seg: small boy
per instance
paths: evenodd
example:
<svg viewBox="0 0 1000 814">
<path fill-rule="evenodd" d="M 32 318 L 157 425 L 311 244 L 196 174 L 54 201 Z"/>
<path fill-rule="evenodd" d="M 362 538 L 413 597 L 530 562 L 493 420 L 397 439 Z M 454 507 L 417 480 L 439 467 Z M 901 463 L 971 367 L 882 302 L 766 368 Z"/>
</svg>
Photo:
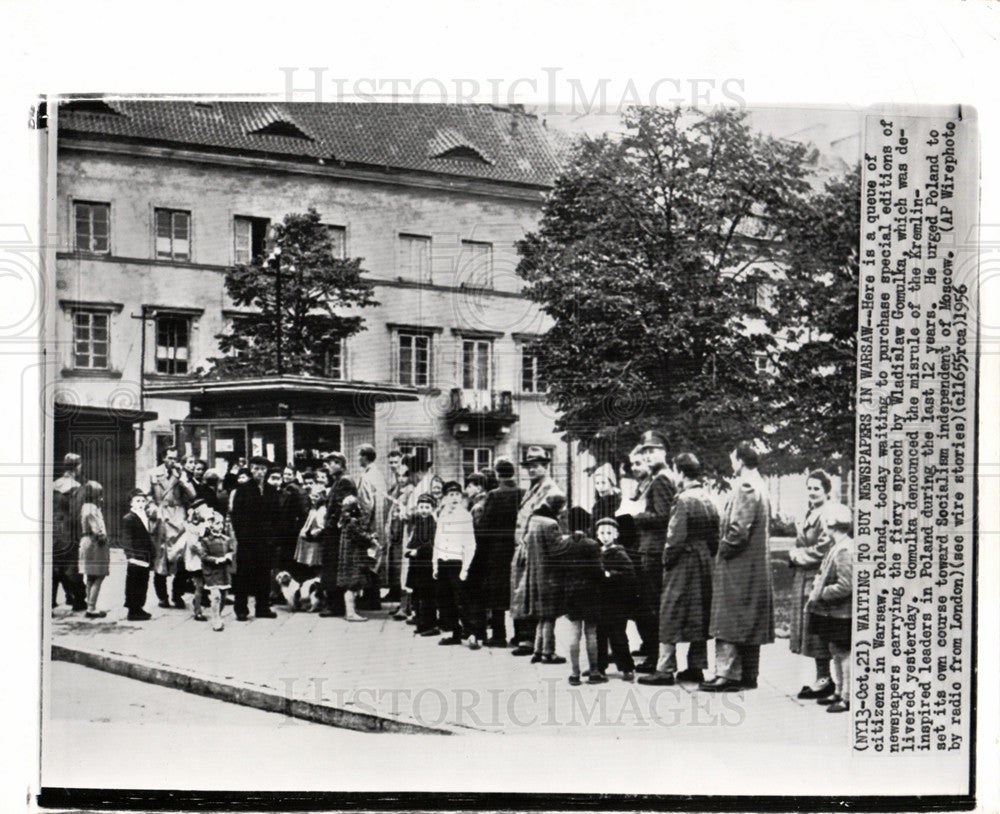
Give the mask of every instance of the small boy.
<svg viewBox="0 0 1000 814">
<path fill-rule="evenodd" d="M 450 481 L 443 486 L 443 504 L 438 516 L 432 555 L 432 574 L 437 583 L 437 595 L 441 629 L 452 634 L 439 640 L 439 645 L 454 645 L 462 643 L 464 630 L 470 649 L 479 649 L 482 635 L 474 629 L 475 624 L 470 614 L 472 597 L 468 595 L 466 583 L 476 547 L 472 514 L 462 505 L 463 490 L 461 484 L 455 481 Z"/>
<path fill-rule="evenodd" d="M 437 607 L 434 594 L 435 588 L 432 572 L 432 559 L 436 527 L 434 512 L 436 502 L 430 494 L 424 493 L 419 496 L 416 506 L 416 512 L 412 522 L 412 535 L 404 555 L 409 561 L 406 586 L 412 593 L 412 600 L 416 615 L 416 626 L 415 635 L 427 637 L 439 635 L 440 631 L 437 625 Z"/>
<path fill-rule="evenodd" d="M 600 556 L 604 579 L 601 594 L 601 617 L 598 627 L 597 638 L 599 667 L 602 675 L 607 668 L 609 642 L 617 668 L 625 681 L 633 682 L 635 666 L 629 647 L 626 630 L 627 622 L 635 613 L 638 588 L 633 564 L 624 547 L 619 544 L 620 529 L 616 520 L 612 518 L 603 518 L 597 521 L 595 533 L 602 547 Z"/>
</svg>

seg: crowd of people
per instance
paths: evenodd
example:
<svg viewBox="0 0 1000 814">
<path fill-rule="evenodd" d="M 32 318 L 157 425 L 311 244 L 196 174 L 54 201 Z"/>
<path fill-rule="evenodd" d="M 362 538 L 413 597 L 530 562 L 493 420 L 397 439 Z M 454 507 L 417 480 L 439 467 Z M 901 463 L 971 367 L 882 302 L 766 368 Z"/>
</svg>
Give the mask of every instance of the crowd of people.
<svg viewBox="0 0 1000 814">
<path fill-rule="evenodd" d="M 233 604 L 236 620 L 259 619 L 276 619 L 275 604 L 359 623 L 385 599 L 396 604 L 392 617 L 444 646 L 510 648 L 510 654 L 543 664 L 567 664 L 557 651 L 554 622 L 563 615 L 570 621 L 569 683 L 604 683 L 612 660 L 622 680 L 659 686 L 692 681 L 704 692 L 742 691 L 757 688 L 761 646 L 775 641 L 774 603 L 768 539 L 770 508 L 754 447 L 738 443 L 729 455 L 734 477 L 722 512 L 695 455 L 683 452 L 668 460 L 665 438 L 650 430 L 630 454 L 628 473 L 636 488 L 623 496 L 613 469 L 606 464 L 593 473 L 596 498 L 590 510 L 571 506 L 551 475 L 551 459 L 543 447 L 529 446 L 521 463 L 530 480 L 526 490 L 517 486 L 515 462 L 505 459 L 460 481 L 443 481 L 431 462 L 390 451 L 387 479 L 370 444 L 359 447 L 355 478 L 343 453 L 327 454 L 320 466 L 300 471 L 256 456 L 222 474 L 171 446 L 151 474 L 148 487 L 131 490 L 120 539 L 127 561 L 124 603 L 129 621 L 145 622 L 149 576 L 161 608 L 186 610 L 189 594 L 193 618 L 221 632 L 224 605 Z M 815 679 L 797 694 L 841 713 L 850 707 L 852 512 L 831 498 L 832 479 L 819 469 L 808 476 L 809 509 L 787 558 L 794 571 L 791 650 L 815 661 Z M 97 620 L 107 614 L 96 606 L 110 560 L 100 484 L 80 481 L 82 460 L 69 453 L 54 487 L 53 605 L 60 585 L 73 609 Z M 630 651 L 627 622 L 634 621 L 642 643 Z M 715 674 L 707 678 L 709 640 L 714 638 Z M 687 644 L 684 669 L 679 669 L 679 644 Z"/>
</svg>

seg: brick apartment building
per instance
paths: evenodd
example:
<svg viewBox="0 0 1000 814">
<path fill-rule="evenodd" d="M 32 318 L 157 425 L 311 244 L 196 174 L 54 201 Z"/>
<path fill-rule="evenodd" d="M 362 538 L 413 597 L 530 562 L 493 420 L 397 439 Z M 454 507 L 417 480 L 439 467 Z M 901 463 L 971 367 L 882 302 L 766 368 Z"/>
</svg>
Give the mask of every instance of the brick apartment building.
<svg viewBox="0 0 1000 814">
<path fill-rule="evenodd" d="M 174 442 L 218 468 L 253 453 L 304 464 L 335 448 L 353 458 L 363 442 L 432 457 L 441 476 L 456 477 L 538 443 L 552 450 L 556 477 L 569 489 L 570 449 L 553 432 L 554 413 L 544 400 L 529 343 L 546 325 L 538 309 L 520 295 L 515 242 L 538 222 L 543 195 L 556 177 L 557 159 L 542 123 L 518 109 L 478 105 L 351 104 L 103 100 L 65 102 L 57 110 L 55 300 L 52 365 L 55 456 L 74 449 L 88 461 L 84 475 L 105 483 L 112 523 L 124 512 L 123 495 L 134 483 L 145 484 L 164 447 Z M 225 270 L 261 252 L 269 225 L 315 206 L 343 257 L 359 257 L 381 305 L 362 311 L 367 327 L 330 357 L 326 379 L 292 376 L 264 381 L 199 382 L 196 371 L 220 353 L 215 335 L 232 330 L 240 315 L 224 293 Z"/>
</svg>

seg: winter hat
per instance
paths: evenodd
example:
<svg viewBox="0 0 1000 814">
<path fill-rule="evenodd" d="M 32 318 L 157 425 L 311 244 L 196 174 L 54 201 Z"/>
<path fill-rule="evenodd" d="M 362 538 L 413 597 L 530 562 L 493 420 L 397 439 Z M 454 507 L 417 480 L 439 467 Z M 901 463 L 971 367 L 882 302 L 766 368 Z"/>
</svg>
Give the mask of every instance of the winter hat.
<svg viewBox="0 0 1000 814">
<path fill-rule="evenodd" d="M 461 494 L 463 491 L 462 485 L 456 481 L 448 481 L 443 484 L 442 490 L 442 494 L 446 495 L 452 492 L 457 492 Z"/>
<path fill-rule="evenodd" d="M 428 504 L 435 508 L 436 502 L 433 496 L 427 493 L 424 493 L 419 496 L 417 500 L 417 504 L 424 503 Z"/>
<path fill-rule="evenodd" d="M 609 517 L 605 517 L 597 521 L 595 525 L 595 530 L 603 526 L 610 526 L 616 529 L 616 530 L 620 530 L 619 525 L 615 519 Z"/>
</svg>

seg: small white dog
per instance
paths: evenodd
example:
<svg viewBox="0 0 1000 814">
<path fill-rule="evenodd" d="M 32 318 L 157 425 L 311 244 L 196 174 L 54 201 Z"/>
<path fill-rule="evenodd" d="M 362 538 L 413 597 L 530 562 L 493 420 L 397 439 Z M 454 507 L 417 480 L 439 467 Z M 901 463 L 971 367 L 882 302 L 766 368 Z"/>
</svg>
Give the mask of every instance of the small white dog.
<svg viewBox="0 0 1000 814">
<path fill-rule="evenodd" d="M 322 602 L 322 596 L 320 578 L 312 578 L 300 584 L 294 580 L 288 572 L 283 571 L 276 574 L 276 580 L 290 609 L 294 611 L 303 610 L 309 612 L 319 612 Z"/>
</svg>

